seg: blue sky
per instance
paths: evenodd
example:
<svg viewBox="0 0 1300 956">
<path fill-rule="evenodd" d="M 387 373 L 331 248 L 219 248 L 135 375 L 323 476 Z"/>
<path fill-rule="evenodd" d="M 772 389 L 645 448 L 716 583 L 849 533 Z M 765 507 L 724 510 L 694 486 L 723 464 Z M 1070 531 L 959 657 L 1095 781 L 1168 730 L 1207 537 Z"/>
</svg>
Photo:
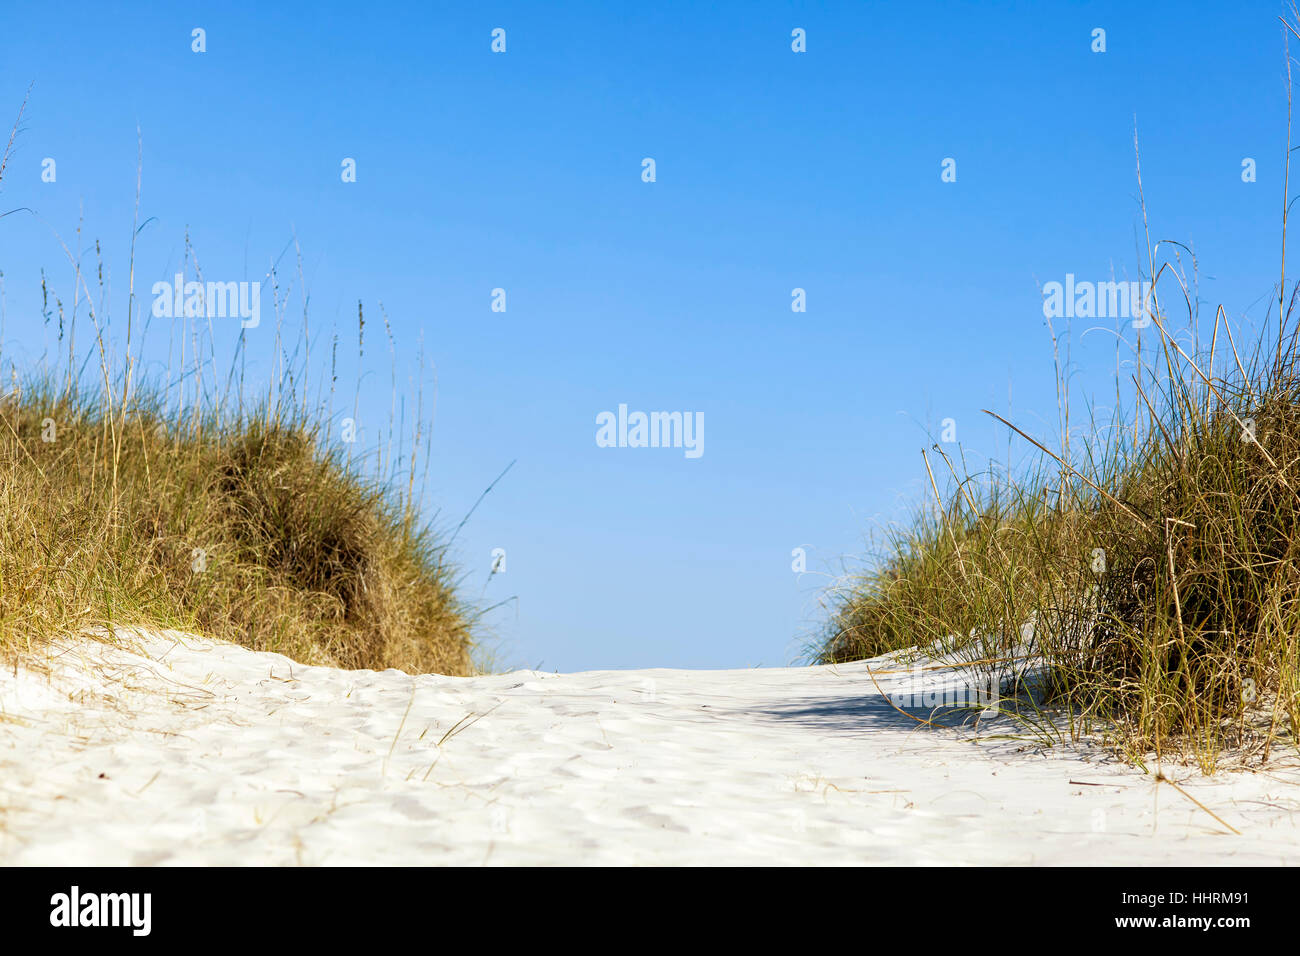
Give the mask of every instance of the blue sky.
<svg viewBox="0 0 1300 956">
<path fill-rule="evenodd" d="M 949 417 L 973 466 L 1006 455 L 1006 433 L 979 411 L 992 406 L 1037 435 L 1054 436 L 1057 405 L 1039 282 L 1137 276 L 1141 230 L 1132 141 L 1137 118 L 1152 235 L 1195 245 L 1204 300 L 1247 328 L 1260 321 L 1277 277 L 1287 107 L 1280 3 L 404 4 L 95 4 L 6 4 L 0 41 L 0 111 L 6 131 L 30 83 L 32 95 L 0 194 L 0 210 L 30 208 L 0 221 L 5 300 L 4 368 L 37 363 L 54 336 L 40 318 L 40 268 L 69 300 L 73 273 L 53 233 L 101 241 L 112 280 L 113 336 L 123 338 L 139 126 L 145 160 L 136 269 L 141 289 L 177 271 L 187 230 L 207 278 L 256 281 L 296 234 L 303 251 L 316 356 L 340 333 L 342 391 L 355 389 L 355 302 L 367 304 L 361 426 L 371 444 L 387 429 L 392 369 L 377 303 L 392 321 L 403 388 L 421 340 L 438 382 L 428 506 L 441 526 L 454 526 L 507 463 L 518 462 L 480 506 L 454 544 L 470 595 L 509 602 L 486 617 L 508 663 L 563 670 L 636 666 L 785 665 L 821 620 L 820 588 L 864 552 L 871 529 L 905 517 L 928 491 L 919 452 Z M 679 449 L 597 448 L 595 416 L 618 407 L 703 413 L 705 454 L 692 461 Z M 1113 393 L 1114 339 L 1074 325 L 1074 387 Z M 267 321 L 247 335 L 249 376 L 270 374 L 274 328 Z M 165 361 L 169 331 L 154 319 L 143 358 Z M 214 333 L 218 358 L 234 349 L 239 322 L 220 319 Z M 488 580 L 493 547 L 507 550 L 506 573 Z M 792 548 L 806 548 L 809 574 L 791 572 Z M 806 289 L 807 312 L 791 312 L 791 289 Z M 791 51 L 792 29 L 806 30 L 807 52 Z M 506 52 L 491 52 L 492 29 L 506 30 Z M 506 289 L 506 312 L 491 311 L 492 289 Z M 343 158 L 356 159 L 356 182 L 341 181 Z M 941 181 L 941 161 L 956 159 L 956 182 Z M 1257 181 L 1242 182 L 1243 158 L 1256 159 Z M 56 159 L 56 182 L 41 182 L 44 158 Z M 193 28 L 206 30 L 206 52 L 191 51 Z M 1106 30 L 1106 52 L 1091 51 L 1093 29 Z M 656 182 L 642 181 L 643 158 L 656 160 Z"/>
</svg>

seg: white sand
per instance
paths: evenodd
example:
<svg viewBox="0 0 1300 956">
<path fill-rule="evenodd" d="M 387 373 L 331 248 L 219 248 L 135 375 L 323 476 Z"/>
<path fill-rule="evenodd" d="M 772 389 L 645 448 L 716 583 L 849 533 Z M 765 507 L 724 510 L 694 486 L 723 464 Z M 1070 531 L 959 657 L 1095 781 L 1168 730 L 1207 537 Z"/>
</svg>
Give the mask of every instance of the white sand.
<svg viewBox="0 0 1300 956">
<path fill-rule="evenodd" d="M 1295 860 L 1300 849 L 1300 770 L 1285 762 L 1265 772 L 1203 777 L 1192 768 L 1165 767 L 1165 772 L 1242 835 L 1235 835 L 1177 791 L 1094 750 L 1003 740 L 973 740 L 970 730 L 918 728 L 879 696 L 866 672 L 872 661 L 847 666 L 726 671 L 648 670 L 557 675 L 531 672 L 467 679 L 305 667 L 281 657 L 179 635 L 151 635 L 128 649 L 79 641 L 57 654 L 48 677 L 25 670 L 0 674 L 0 864 L 706 864 L 910 863 L 925 864 L 1274 864 Z M 908 677 L 879 677 L 887 692 Z M 1005 720 L 980 727 L 988 735 Z"/>
</svg>

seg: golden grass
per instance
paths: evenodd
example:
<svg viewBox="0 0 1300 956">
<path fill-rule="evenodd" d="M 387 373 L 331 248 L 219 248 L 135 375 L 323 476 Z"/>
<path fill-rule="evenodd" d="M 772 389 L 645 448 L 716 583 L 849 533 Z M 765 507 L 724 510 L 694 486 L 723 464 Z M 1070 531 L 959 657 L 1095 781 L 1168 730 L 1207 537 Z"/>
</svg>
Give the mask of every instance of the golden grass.
<svg viewBox="0 0 1300 956">
<path fill-rule="evenodd" d="M 0 628 L 0 648 L 25 649 L 47 637 L 116 624 L 170 626 L 285 654 L 301 661 L 351 667 L 463 674 L 470 672 L 470 616 L 457 599 L 443 550 L 410 510 L 393 506 L 383 486 L 356 475 L 338 453 L 322 445 L 319 428 L 306 421 L 254 415 L 224 423 L 217 416 L 167 421 L 143 399 L 109 416 L 99 396 L 62 392 L 40 382 L 0 398 Z"/>
<path fill-rule="evenodd" d="M 392 423 L 386 449 L 375 448 L 372 473 L 389 479 L 366 477 L 365 460 L 329 440 L 327 407 L 335 397 L 332 360 L 329 403 L 309 409 L 305 289 L 299 364 L 283 348 L 282 329 L 288 296 L 273 268 L 269 276 L 276 312 L 274 339 L 259 342 L 275 356 L 280 374 L 256 399 L 246 395 L 243 379 L 243 333 L 224 389 L 212 379 L 212 323 L 181 319 L 171 332 L 192 346 L 184 368 L 156 382 L 139 382 L 141 307 L 134 290 L 133 247 L 124 358 L 116 360 L 106 335 L 108 302 L 100 260 L 98 295 L 92 295 L 80 262 L 64 247 L 76 274 L 70 309 L 42 282 L 47 323 L 57 311 L 58 360 L 18 375 L 0 401 L 0 658 L 26 653 L 51 638 L 128 626 L 179 628 L 316 664 L 468 675 L 477 613 L 459 598 L 445 546 L 418 516 L 415 455 L 429 437 L 417 419 L 401 471 L 394 467 Z M 93 332 L 86 355 L 76 353 L 79 312 Z M 77 371 L 98 357 L 97 380 L 88 386 Z M 19 125 L 16 121 L 0 163 L 2 177 Z M 359 309 L 358 355 L 365 325 Z"/>
</svg>

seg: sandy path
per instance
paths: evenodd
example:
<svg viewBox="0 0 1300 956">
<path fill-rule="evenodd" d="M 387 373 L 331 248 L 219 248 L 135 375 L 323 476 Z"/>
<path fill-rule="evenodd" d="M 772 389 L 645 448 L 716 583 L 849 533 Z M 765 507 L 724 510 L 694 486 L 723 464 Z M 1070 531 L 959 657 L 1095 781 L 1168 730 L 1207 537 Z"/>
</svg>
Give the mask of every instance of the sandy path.
<svg viewBox="0 0 1300 956">
<path fill-rule="evenodd" d="M 921 730 L 878 697 L 862 662 L 851 666 L 724 671 L 523 672 L 469 679 L 309 668 L 285 658 L 173 634 L 144 637 L 133 650 L 80 642 L 58 653 L 49 678 L 23 670 L 0 674 L 0 864 L 696 863 L 1141 864 L 1273 864 L 1300 859 L 1300 772 L 1291 767 L 1205 779 L 1189 768 L 1172 769 L 1181 786 L 1242 833 L 1235 836 L 1177 792 L 1094 751 L 1003 741 L 972 741 L 968 732 Z M 886 677 L 886 691 L 905 677 Z"/>
</svg>

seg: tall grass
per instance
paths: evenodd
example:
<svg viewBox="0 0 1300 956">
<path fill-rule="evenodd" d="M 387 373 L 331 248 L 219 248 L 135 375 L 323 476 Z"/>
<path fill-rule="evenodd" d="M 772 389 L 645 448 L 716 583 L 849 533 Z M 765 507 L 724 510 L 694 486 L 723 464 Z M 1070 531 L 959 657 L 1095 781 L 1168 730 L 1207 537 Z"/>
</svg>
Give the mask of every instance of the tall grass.
<svg viewBox="0 0 1300 956">
<path fill-rule="evenodd" d="M 923 510 L 915 524 L 894 534 L 884 560 L 834 596 L 831 622 L 818 656 L 824 661 L 850 661 L 916 645 L 982 662 L 1030 657 L 1046 666 L 1045 693 L 1078 734 L 1104 727 L 1118 747 L 1135 761 L 1170 751 L 1192 756 L 1209 770 L 1227 750 L 1264 757 L 1280 739 L 1294 743 L 1300 704 L 1300 391 L 1296 324 L 1289 320 L 1280 364 L 1273 349 L 1264 346 L 1235 374 L 1212 377 L 1166 333 L 1157 320 L 1169 376 L 1157 384 L 1155 374 L 1142 390 L 1152 401 L 1148 421 L 1138 434 L 1123 428 L 1107 430 L 1074 464 L 1048 451 L 1035 471 L 1014 482 L 981 483 L 968 475 L 940 509 Z"/>
<path fill-rule="evenodd" d="M 1300 719 L 1300 342 L 1296 310 L 1300 287 L 1282 278 L 1266 328 L 1243 358 L 1221 307 L 1216 313 L 1208 347 L 1196 349 L 1198 322 L 1195 287 L 1182 265 L 1186 248 L 1149 241 L 1145 275 L 1153 280 L 1147 355 L 1137 339 L 1131 375 L 1116 369 L 1116 395 L 1131 395 L 1126 411 L 1070 445 L 1068 369 L 1057 368 L 1063 435 L 1056 451 L 998 416 L 1005 426 L 1035 446 L 1038 459 L 1017 479 L 962 470 L 935 444 L 935 464 L 950 478 L 948 494 L 941 494 L 927 456 L 935 502 L 918 510 L 912 524 L 889 532 L 877 562 L 830 592 L 829 622 L 813 653 L 823 663 L 860 659 L 915 646 L 983 663 L 1031 658 L 1045 669 L 1036 703 L 1052 711 L 1032 715 L 1078 735 L 1100 733 L 1129 759 L 1139 762 L 1176 754 L 1212 771 L 1224 758 L 1265 760 L 1278 746 L 1295 747 Z M 1187 326 L 1175 331 L 1161 298 L 1185 307 Z"/>
<path fill-rule="evenodd" d="M 396 385 L 387 439 L 362 452 L 333 434 L 337 342 L 311 396 L 307 298 L 299 265 L 297 280 L 304 317 L 296 343 L 282 335 L 292 287 L 272 267 L 267 276 L 275 308 L 274 365 L 264 390 L 245 384 L 245 334 L 228 369 L 219 374 L 214 358 L 214 329 L 206 319 L 170 320 L 167 371 L 144 375 L 142 339 L 149 315 L 136 293 L 133 241 L 126 337 L 119 357 L 107 332 L 109 305 L 102 262 L 89 279 L 81 269 L 82 256 L 64 248 L 76 273 L 71 295 L 59 296 L 42 281 L 46 325 L 57 330 L 55 358 L 21 371 L 11 363 L 0 406 L 0 657 L 26 653 L 54 636 L 105 631 L 124 625 L 178 627 L 317 664 L 469 674 L 477 611 L 460 598 L 446 547 L 420 515 L 429 436 L 419 413 L 409 425 L 397 416 Z M 359 305 L 357 349 L 362 351 L 365 320 Z M 201 274 L 187 242 L 186 269 Z M 12 133 L 0 165 L 1 175 L 14 142 Z"/>
</svg>

